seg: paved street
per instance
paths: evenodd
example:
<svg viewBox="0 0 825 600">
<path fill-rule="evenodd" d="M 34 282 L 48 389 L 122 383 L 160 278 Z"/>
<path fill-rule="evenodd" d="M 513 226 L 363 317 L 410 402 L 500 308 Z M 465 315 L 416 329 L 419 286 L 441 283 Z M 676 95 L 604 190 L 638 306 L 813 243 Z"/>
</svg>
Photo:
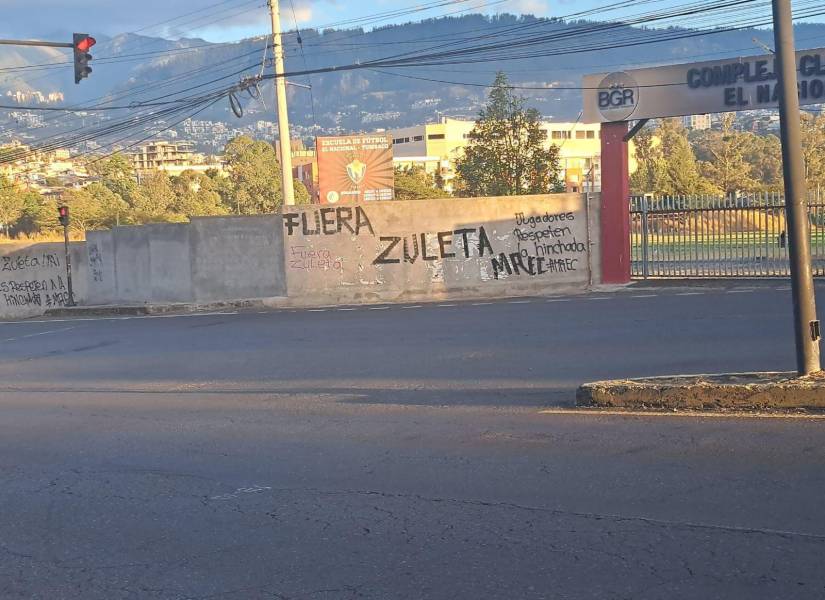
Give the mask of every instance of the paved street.
<svg viewBox="0 0 825 600">
<path fill-rule="evenodd" d="M 814 419 L 592 415 L 569 411 L 578 383 L 601 378 L 696 372 L 794 369 L 789 290 L 785 281 L 638 286 L 622 292 L 563 298 L 138 318 L 61 319 L 0 325 L 0 598 L 53 599 L 459 599 L 822 598 L 825 594 L 825 515 L 825 421 Z"/>
</svg>

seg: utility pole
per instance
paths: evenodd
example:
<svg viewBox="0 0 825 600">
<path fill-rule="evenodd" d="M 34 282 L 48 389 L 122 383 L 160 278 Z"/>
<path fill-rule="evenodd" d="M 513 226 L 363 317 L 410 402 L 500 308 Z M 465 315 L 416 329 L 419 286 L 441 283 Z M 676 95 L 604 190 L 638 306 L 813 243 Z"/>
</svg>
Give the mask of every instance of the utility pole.
<svg viewBox="0 0 825 600">
<path fill-rule="evenodd" d="M 279 8 L 279 0 L 268 0 L 271 17 L 273 36 L 273 50 L 275 77 L 274 83 L 275 87 L 279 130 L 280 161 L 282 174 L 282 189 L 284 206 L 291 206 L 295 204 L 294 189 L 292 173 L 291 142 L 288 114 L 284 60 L 284 55 L 281 32 Z"/>
<path fill-rule="evenodd" d="M 789 252 L 794 313 L 797 368 L 799 375 L 806 375 L 820 371 L 820 325 L 816 315 L 815 296 L 811 264 L 807 194 L 801 146 L 800 114 L 797 81 L 797 69 L 791 6 L 790 0 L 772 0 L 776 61 L 780 89 L 779 106 L 787 226 L 789 237 Z"/>
</svg>

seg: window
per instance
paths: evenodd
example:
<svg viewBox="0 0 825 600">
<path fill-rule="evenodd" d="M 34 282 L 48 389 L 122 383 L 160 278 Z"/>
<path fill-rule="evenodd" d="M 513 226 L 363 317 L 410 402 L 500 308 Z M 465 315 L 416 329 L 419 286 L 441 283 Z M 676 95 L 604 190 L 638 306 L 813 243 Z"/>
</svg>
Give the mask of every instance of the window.
<svg viewBox="0 0 825 600">
<path fill-rule="evenodd" d="M 576 139 L 580 140 L 582 139 L 586 139 L 586 133 L 588 132 L 583 131 L 579 130 L 581 131 L 576 131 Z"/>
<path fill-rule="evenodd" d="M 393 144 L 402 144 L 411 142 L 409 137 L 404 137 L 406 138 L 399 138 L 393 139 Z"/>
<path fill-rule="evenodd" d="M 560 131 L 556 130 L 558 131 L 552 131 L 551 134 L 551 138 L 554 139 L 570 139 L 571 135 L 571 131 Z"/>
<path fill-rule="evenodd" d="M 429 140 L 441 140 L 445 139 L 445 134 L 429 134 L 428 137 Z"/>
<path fill-rule="evenodd" d="M 590 130 L 586 132 L 587 136 L 587 139 L 595 139 L 595 131 L 591 130 Z"/>
<path fill-rule="evenodd" d="M 420 135 L 418 136 L 414 136 L 413 140 L 414 142 L 418 142 L 423 141 L 424 137 Z"/>
</svg>

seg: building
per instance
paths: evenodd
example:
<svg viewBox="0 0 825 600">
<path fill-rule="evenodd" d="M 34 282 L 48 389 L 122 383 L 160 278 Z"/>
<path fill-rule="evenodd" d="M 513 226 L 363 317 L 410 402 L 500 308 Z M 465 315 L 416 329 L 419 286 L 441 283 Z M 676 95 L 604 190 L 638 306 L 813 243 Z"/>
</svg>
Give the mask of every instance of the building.
<svg viewBox="0 0 825 600">
<path fill-rule="evenodd" d="M 178 142 L 156 141 L 140 147 L 134 152 L 128 154 L 137 173 L 147 172 L 172 168 L 190 167 L 196 163 L 193 144 L 189 142 Z"/>
<path fill-rule="evenodd" d="M 683 117 L 683 124 L 687 129 L 700 131 L 701 130 L 707 130 L 711 128 L 712 124 L 712 118 L 710 114 L 706 114 L 702 115 L 692 115 Z"/>
<path fill-rule="evenodd" d="M 390 130 L 393 141 L 394 163 L 397 167 L 423 167 L 428 174 L 440 174 L 446 191 L 453 192 L 455 173 L 455 162 L 469 142 L 469 136 L 474 126 L 474 121 L 442 118 L 440 122 Z M 546 143 L 559 146 L 560 164 L 565 187 L 569 192 L 596 191 L 601 190 L 601 156 L 600 125 L 565 122 L 544 122 L 541 127 L 546 133 Z M 635 170 L 631 144 L 631 172 Z"/>
</svg>

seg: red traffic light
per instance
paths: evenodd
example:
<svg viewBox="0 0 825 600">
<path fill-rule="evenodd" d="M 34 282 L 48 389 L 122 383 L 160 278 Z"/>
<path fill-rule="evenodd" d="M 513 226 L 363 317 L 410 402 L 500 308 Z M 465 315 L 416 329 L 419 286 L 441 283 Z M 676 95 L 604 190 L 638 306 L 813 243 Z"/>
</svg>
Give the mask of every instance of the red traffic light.
<svg viewBox="0 0 825 600">
<path fill-rule="evenodd" d="M 88 52 L 89 49 L 96 44 L 95 38 L 88 36 L 81 39 L 75 43 L 75 47 L 82 52 Z"/>
<path fill-rule="evenodd" d="M 58 209 L 59 213 L 59 216 L 63 218 L 67 217 L 69 213 L 69 208 L 66 206 L 60 206 Z"/>
</svg>

